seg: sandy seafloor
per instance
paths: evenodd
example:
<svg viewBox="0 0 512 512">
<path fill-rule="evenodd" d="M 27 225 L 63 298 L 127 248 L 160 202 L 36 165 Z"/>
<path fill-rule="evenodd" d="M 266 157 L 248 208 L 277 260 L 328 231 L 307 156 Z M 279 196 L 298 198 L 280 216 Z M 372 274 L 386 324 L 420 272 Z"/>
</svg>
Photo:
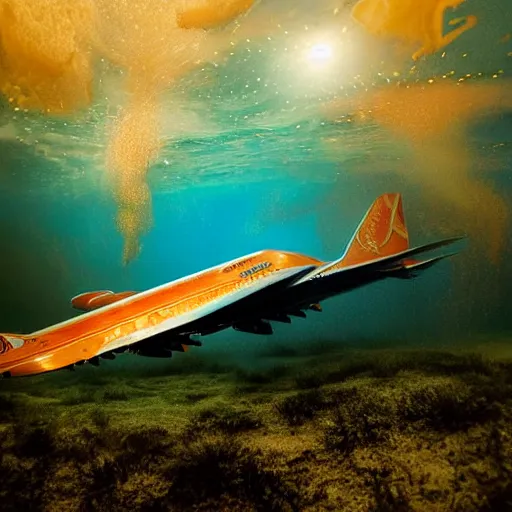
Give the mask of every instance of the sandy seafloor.
<svg viewBox="0 0 512 512">
<path fill-rule="evenodd" d="M 359 349 L 332 343 L 318 343 L 297 349 L 291 345 L 271 344 L 263 346 L 251 368 L 240 366 L 225 353 L 201 354 L 201 348 L 175 355 L 169 362 L 130 365 L 130 355 L 120 355 L 117 362 L 103 361 L 99 368 L 85 366 L 74 372 L 58 372 L 32 378 L 16 378 L 0 381 L 1 509 L 58 511 L 93 510 L 206 510 L 475 511 L 512 509 L 512 353 L 509 339 L 453 344 L 451 349 L 399 347 L 379 342 L 373 347 Z"/>
</svg>

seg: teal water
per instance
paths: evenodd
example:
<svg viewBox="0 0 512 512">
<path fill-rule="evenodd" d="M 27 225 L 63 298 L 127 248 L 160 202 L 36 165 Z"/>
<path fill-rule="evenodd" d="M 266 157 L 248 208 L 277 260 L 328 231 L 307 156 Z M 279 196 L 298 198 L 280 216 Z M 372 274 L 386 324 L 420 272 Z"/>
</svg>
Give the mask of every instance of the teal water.
<svg viewBox="0 0 512 512">
<path fill-rule="evenodd" d="M 29 332 L 72 316 L 68 299 L 86 289 L 145 289 L 262 248 L 297 251 L 327 260 L 338 258 L 372 200 L 383 191 L 401 191 L 412 244 L 420 244 L 447 235 L 466 233 L 466 225 L 453 222 L 445 228 L 446 218 L 425 200 L 420 184 L 392 171 L 401 158 L 381 148 L 356 147 L 340 162 L 320 158 L 323 153 L 318 139 L 339 135 L 337 126 L 305 126 L 306 135 L 298 136 L 296 127 L 271 130 L 262 142 L 251 132 L 240 135 L 209 137 L 202 141 L 181 139 L 168 151 L 192 164 L 192 168 L 179 164 L 166 171 L 160 161 L 149 174 L 153 198 L 154 225 L 142 239 L 143 249 L 139 258 L 125 268 L 121 263 L 122 239 L 115 226 L 115 205 L 97 167 L 69 160 L 61 152 L 56 166 L 18 142 L 3 142 L 4 168 L 1 194 L 3 261 L 2 287 L 10 292 L 2 294 L 2 323 L 5 332 Z M 325 316 L 301 322 L 300 331 L 322 332 L 327 337 L 341 330 L 349 336 L 420 337 L 425 340 L 455 333 L 463 335 L 510 330 L 507 298 L 509 291 L 508 235 L 505 231 L 503 252 L 497 268 L 478 245 L 479 233 L 472 233 L 459 256 L 430 270 L 413 282 L 384 282 L 328 302 Z M 479 122 L 468 136 L 468 144 L 482 155 L 493 154 L 495 168 L 485 172 L 482 178 L 505 198 L 510 194 L 510 113 Z M 365 140 L 370 129 L 344 127 L 348 144 Z M 462 301 L 455 295 L 460 292 L 453 282 L 458 279 L 463 290 L 466 282 L 478 283 Z M 370 159 L 380 167 L 376 175 L 360 169 Z M 491 303 L 478 297 L 489 289 L 495 293 Z M 281 335 L 293 338 L 297 333 L 287 326 Z M 209 159 L 209 167 L 193 164 L 196 152 L 200 162 Z M 241 344 L 262 343 L 242 336 Z M 233 158 L 228 157 L 232 144 L 237 146 Z M 80 142 L 72 142 L 77 153 Z"/>
</svg>

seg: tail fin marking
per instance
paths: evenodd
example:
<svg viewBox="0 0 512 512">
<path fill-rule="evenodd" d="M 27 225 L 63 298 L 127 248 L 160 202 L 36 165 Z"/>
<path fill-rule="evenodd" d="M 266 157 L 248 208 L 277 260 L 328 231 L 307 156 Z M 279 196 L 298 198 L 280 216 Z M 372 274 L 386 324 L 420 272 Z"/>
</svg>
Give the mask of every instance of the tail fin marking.
<svg viewBox="0 0 512 512">
<path fill-rule="evenodd" d="M 402 199 L 400 193 L 390 193 L 379 196 L 370 207 L 357 229 L 344 254 L 330 270 L 356 265 L 404 251 L 409 248 L 409 238 L 403 212 Z"/>
<path fill-rule="evenodd" d="M 403 211 L 401 193 L 388 193 L 380 196 L 375 200 L 363 218 L 355 232 L 344 253 L 339 259 L 322 266 L 303 278 L 302 281 L 347 267 L 355 266 L 409 250 L 409 239 Z"/>
</svg>

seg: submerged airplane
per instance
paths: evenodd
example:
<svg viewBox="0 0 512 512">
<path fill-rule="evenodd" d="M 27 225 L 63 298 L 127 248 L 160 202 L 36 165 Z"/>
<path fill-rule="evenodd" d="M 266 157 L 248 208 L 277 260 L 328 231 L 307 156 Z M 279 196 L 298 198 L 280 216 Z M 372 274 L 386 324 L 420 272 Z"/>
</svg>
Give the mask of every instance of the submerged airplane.
<svg viewBox="0 0 512 512">
<path fill-rule="evenodd" d="M 465 237 L 455 237 L 409 249 L 408 234 L 403 214 L 401 194 L 390 193 L 379 196 L 368 210 L 342 256 L 333 262 L 324 262 L 302 254 L 272 250 L 263 250 L 142 292 L 131 291 L 116 293 L 105 290 L 80 294 L 71 300 L 72 307 L 87 313 L 28 335 L 0 334 L 0 374 L 4 377 L 31 375 L 89 363 L 98 366 L 100 358 L 114 359 L 116 354 L 124 352 L 152 357 L 170 357 L 173 351 L 186 351 L 189 345 L 200 346 L 201 342 L 191 339 L 191 335 L 207 335 L 232 327 L 238 331 L 267 335 L 273 333 L 271 321 L 290 323 L 290 316 L 306 317 L 305 310 L 322 311 L 319 302 L 347 291 L 387 278 L 409 278 L 454 253 L 419 260 L 413 259 L 416 255 L 448 245 Z"/>
</svg>

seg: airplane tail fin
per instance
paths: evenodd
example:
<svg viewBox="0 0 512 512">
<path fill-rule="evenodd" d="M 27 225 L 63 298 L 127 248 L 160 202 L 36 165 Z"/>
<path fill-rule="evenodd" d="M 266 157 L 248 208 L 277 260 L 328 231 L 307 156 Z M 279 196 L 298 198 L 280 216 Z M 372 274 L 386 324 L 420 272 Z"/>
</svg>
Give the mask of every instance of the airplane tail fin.
<svg viewBox="0 0 512 512">
<path fill-rule="evenodd" d="M 365 215 L 354 234 L 337 266 L 339 268 L 356 265 L 405 251 L 409 248 L 409 239 L 403 211 L 401 193 L 388 193 L 380 196 L 375 200 Z"/>
<path fill-rule="evenodd" d="M 453 254 L 434 257 L 426 260 L 416 260 L 411 257 L 430 251 L 435 250 L 466 238 L 462 236 L 454 237 L 416 247 L 410 249 L 408 232 L 404 218 L 401 194 L 397 193 L 388 193 L 380 196 L 375 200 L 363 218 L 348 245 L 343 255 L 338 259 L 318 267 L 297 282 L 300 283 L 316 277 L 325 277 L 343 271 L 361 267 L 387 273 L 391 276 L 402 278 L 410 278 Z"/>
<path fill-rule="evenodd" d="M 307 277 L 309 278 L 319 274 L 340 270 L 346 267 L 358 265 L 406 251 L 409 247 L 409 239 L 403 211 L 401 193 L 388 193 L 380 196 L 375 200 L 366 213 L 355 232 L 344 253 L 340 258 L 321 267 Z"/>
</svg>

